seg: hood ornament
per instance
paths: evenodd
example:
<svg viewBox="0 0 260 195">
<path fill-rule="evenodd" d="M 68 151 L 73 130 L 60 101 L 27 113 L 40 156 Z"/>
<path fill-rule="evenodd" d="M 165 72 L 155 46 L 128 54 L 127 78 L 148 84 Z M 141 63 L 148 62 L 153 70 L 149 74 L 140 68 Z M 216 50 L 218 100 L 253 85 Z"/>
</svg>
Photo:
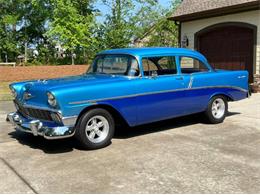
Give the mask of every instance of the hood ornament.
<svg viewBox="0 0 260 195">
<path fill-rule="evenodd" d="M 43 83 L 47 83 L 47 79 L 39 79 L 38 82 Z"/>
</svg>

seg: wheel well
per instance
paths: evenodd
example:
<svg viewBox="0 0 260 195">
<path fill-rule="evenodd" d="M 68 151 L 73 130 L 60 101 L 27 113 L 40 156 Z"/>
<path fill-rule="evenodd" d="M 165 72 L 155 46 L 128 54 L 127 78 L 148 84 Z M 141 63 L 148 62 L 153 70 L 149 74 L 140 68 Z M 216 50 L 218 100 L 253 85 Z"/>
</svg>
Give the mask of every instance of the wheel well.
<svg viewBox="0 0 260 195">
<path fill-rule="evenodd" d="M 94 109 L 99 108 L 103 109 L 109 112 L 112 116 L 114 120 L 116 125 L 127 125 L 128 127 L 128 124 L 126 120 L 124 118 L 116 109 L 111 106 L 102 104 L 99 104 L 95 105 L 89 106 L 82 110 L 79 115 L 77 119 L 76 124 L 78 124 L 78 122 L 82 115 L 89 111 L 90 110 Z"/>
<path fill-rule="evenodd" d="M 226 94 L 221 93 L 219 94 L 214 94 L 211 98 L 215 97 L 216 96 L 222 96 L 226 97 L 227 101 L 229 102 L 234 101 L 232 97 Z"/>
</svg>

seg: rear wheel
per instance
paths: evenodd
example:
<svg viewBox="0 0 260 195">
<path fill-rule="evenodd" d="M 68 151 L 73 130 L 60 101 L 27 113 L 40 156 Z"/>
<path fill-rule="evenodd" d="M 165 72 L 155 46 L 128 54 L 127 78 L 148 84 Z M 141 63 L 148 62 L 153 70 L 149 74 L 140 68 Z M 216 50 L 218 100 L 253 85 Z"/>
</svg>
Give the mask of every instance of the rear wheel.
<svg viewBox="0 0 260 195">
<path fill-rule="evenodd" d="M 208 105 L 207 109 L 205 112 L 206 117 L 208 121 L 209 122 L 213 124 L 222 123 L 224 120 L 226 116 L 228 108 L 227 98 L 224 96 L 214 96 L 210 101 Z"/>
<path fill-rule="evenodd" d="M 103 109 L 94 109 L 87 112 L 83 115 L 81 117 L 78 123 L 76 132 L 75 137 L 79 140 L 81 144 L 84 149 L 97 149 L 102 148 L 110 144 L 114 133 L 115 126 L 113 118 L 109 112 Z"/>
</svg>

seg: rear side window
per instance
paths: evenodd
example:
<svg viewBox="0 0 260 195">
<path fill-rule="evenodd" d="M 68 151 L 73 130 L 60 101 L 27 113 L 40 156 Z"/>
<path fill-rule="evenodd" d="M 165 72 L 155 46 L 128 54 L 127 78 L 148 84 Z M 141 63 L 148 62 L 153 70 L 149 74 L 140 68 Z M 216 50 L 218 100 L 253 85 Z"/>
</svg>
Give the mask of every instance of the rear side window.
<svg viewBox="0 0 260 195">
<path fill-rule="evenodd" d="M 147 57 L 142 59 L 142 63 L 145 77 L 146 76 L 157 75 L 159 76 L 162 75 L 166 75 L 177 74 L 177 71 L 176 60 L 175 56 L 162 56 L 158 57 Z"/>
<path fill-rule="evenodd" d="M 180 57 L 180 64 L 181 72 L 184 73 L 189 73 L 187 74 L 191 73 L 200 72 L 205 72 L 209 71 L 208 67 L 202 62 L 199 60 L 195 58 L 189 57 Z"/>
</svg>

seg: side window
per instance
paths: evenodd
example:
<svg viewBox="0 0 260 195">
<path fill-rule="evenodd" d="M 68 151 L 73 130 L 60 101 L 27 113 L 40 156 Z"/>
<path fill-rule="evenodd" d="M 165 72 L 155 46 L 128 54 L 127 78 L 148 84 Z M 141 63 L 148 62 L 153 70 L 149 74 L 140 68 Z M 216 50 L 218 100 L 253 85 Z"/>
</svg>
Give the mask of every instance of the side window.
<svg viewBox="0 0 260 195">
<path fill-rule="evenodd" d="M 189 74 L 197 72 L 205 72 L 209 71 L 208 67 L 203 63 L 197 59 L 196 58 L 188 57 L 180 57 L 180 64 L 181 72 L 183 73 L 187 73 Z"/>
<path fill-rule="evenodd" d="M 171 70 L 175 71 L 175 75 L 177 73 L 176 62 L 175 57 L 174 56 L 171 56 L 167 57 L 162 57 L 162 58 L 158 60 L 158 65 L 163 69 L 161 70 L 166 70 L 170 71 Z"/>
<path fill-rule="evenodd" d="M 142 59 L 142 63 L 145 77 L 146 76 L 157 75 L 164 75 L 177 74 L 177 70 L 176 61 L 174 56 L 164 56 L 160 57 L 150 57 Z"/>
<path fill-rule="evenodd" d="M 125 73 L 127 71 L 128 65 L 128 57 L 122 56 L 106 56 L 106 57 L 98 59 L 97 64 L 97 72 L 102 72 L 111 73 Z"/>
<path fill-rule="evenodd" d="M 143 69 L 145 71 L 157 71 L 158 69 L 154 62 L 152 61 L 148 58 L 144 58 L 142 61 Z"/>
<path fill-rule="evenodd" d="M 93 64 L 89 70 L 87 71 L 89 72 L 100 73 L 113 74 L 131 76 L 139 76 L 140 72 L 139 67 L 139 65 L 136 59 L 133 57 L 126 55 L 101 55 L 96 57 Z"/>
<path fill-rule="evenodd" d="M 157 74 L 158 68 L 154 62 L 153 63 L 152 59 L 147 58 L 143 58 L 142 60 L 142 64 L 145 77 L 146 76 L 150 76 L 154 74 Z"/>
</svg>

